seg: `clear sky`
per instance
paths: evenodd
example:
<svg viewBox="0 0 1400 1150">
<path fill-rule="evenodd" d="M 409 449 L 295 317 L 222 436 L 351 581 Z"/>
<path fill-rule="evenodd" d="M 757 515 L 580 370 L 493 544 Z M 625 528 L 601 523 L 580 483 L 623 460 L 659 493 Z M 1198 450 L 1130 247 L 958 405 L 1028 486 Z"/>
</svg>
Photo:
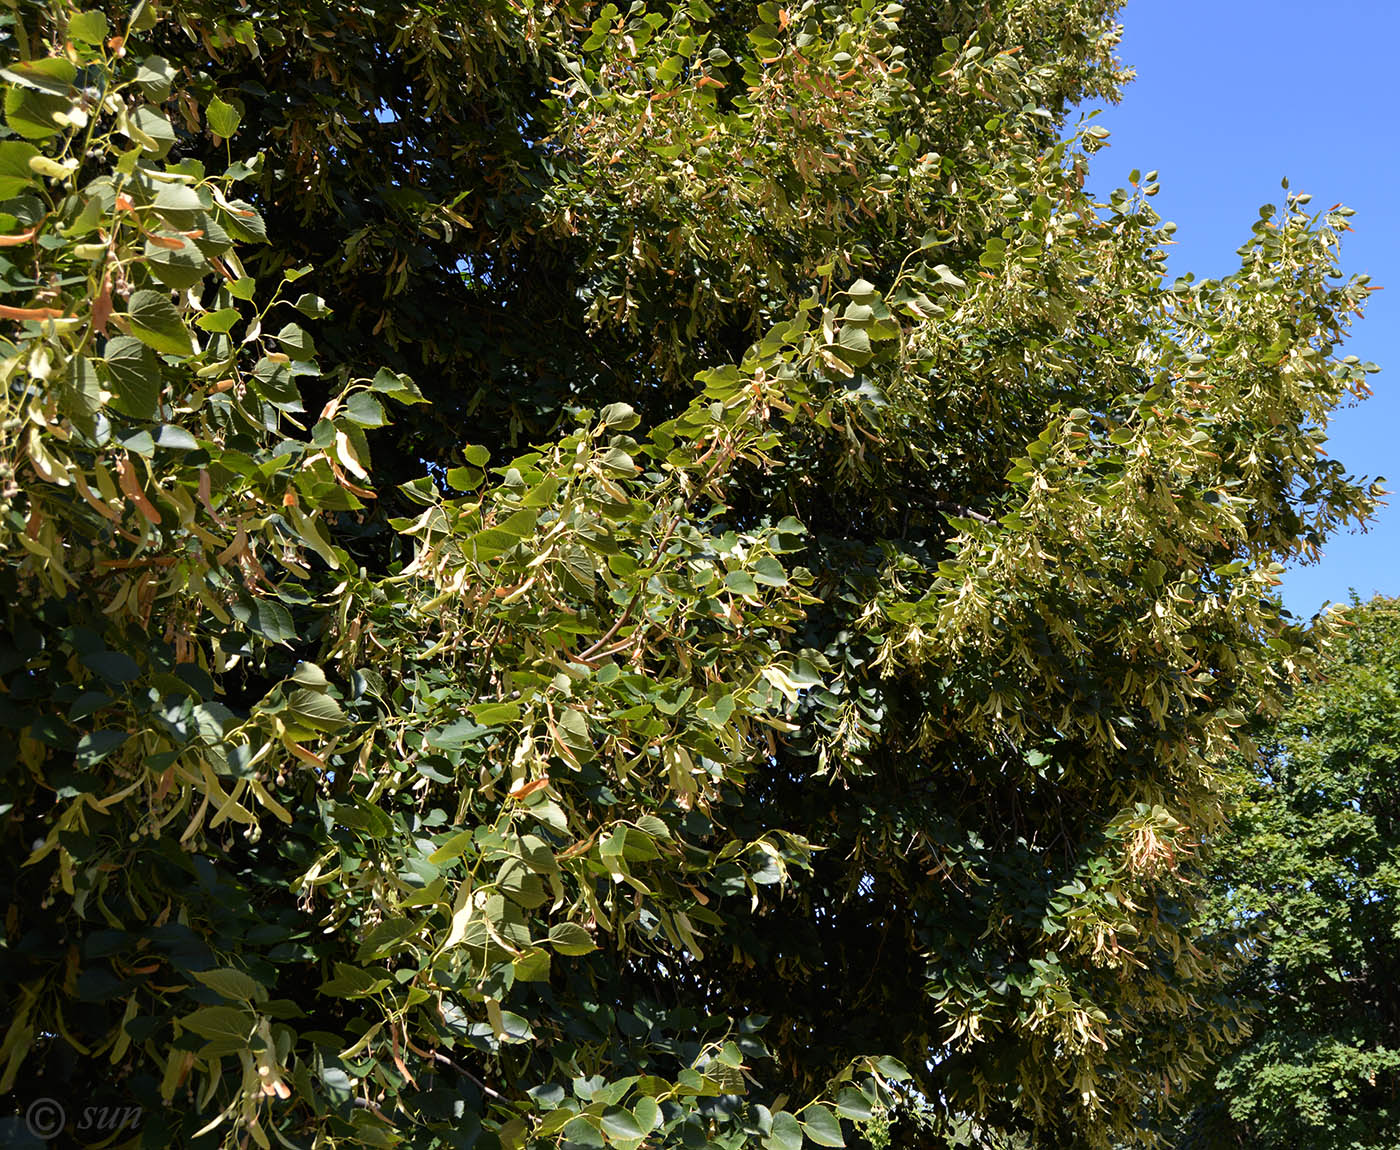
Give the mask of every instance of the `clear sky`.
<svg viewBox="0 0 1400 1150">
<path fill-rule="evenodd" d="M 1320 563 L 1287 572 L 1282 591 L 1294 613 L 1309 616 L 1326 600 L 1344 601 L 1353 586 L 1362 594 L 1400 594 L 1400 190 L 1400 0 L 1130 0 L 1121 17 L 1125 33 L 1119 56 L 1138 73 L 1120 105 L 1104 110 L 1096 121 L 1111 132 L 1111 146 L 1094 158 L 1090 184 L 1101 193 L 1126 184 L 1130 169 L 1159 170 L 1161 187 L 1155 206 L 1162 216 L 1179 224 L 1170 258 L 1171 273 L 1219 276 L 1239 266 L 1234 252 L 1248 236 L 1260 204 L 1281 202 L 1280 179 L 1314 195 L 1312 209 L 1342 202 L 1358 211 L 1343 249 L 1343 267 L 1390 289 L 1372 295 L 1365 318 L 1354 326 L 1348 351 L 1382 365 L 1382 374 L 1369 377 L 1376 397 L 1336 415 L 1327 451 L 1359 476 L 1388 476 L 1387 488 L 1397 492 L 1366 532 L 1334 537 Z"/>
</svg>

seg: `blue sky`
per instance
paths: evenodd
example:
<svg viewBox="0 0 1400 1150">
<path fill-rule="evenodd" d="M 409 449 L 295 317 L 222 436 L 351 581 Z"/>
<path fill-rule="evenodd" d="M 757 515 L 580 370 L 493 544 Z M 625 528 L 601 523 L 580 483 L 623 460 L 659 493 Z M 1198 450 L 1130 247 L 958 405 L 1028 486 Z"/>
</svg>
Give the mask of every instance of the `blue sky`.
<svg viewBox="0 0 1400 1150">
<path fill-rule="evenodd" d="M 1344 267 L 1389 289 L 1372 295 L 1365 318 L 1354 327 L 1348 351 L 1382 365 L 1382 374 L 1370 377 L 1376 397 L 1335 417 L 1327 450 L 1358 475 L 1389 477 L 1388 489 L 1400 491 L 1400 68 L 1394 55 L 1400 40 L 1400 0 L 1130 0 L 1121 18 L 1126 31 L 1119 55 L 1138 75 L 1119 106 L 1107 108 L 1096 121 L 1111 132 L 1110 148 L 1096 155 L 1090 184 L 1101 192 L 1126 184 L 1130 169 L 1159 170 L 1162 189 L 1154 206 L 1179 226 L 1170 258 L 1171 273 L 1216 276 L 1229 272 L 1261 204 L 1281 201 L 1280 180 L 1312 193 L 1314 209 L 1341 201 L 1357 211 L 1343 251 Z M 1287 572 L 1282 590 L 1289 608 L 1309 616 L 1326 600 L 1344 601 L 1353 586 L 1362 594 L 1400 594 L 1400 493 L 1383 508 L 1369 531 L 1334 537 L 1321 563 Z"/>
</svg>

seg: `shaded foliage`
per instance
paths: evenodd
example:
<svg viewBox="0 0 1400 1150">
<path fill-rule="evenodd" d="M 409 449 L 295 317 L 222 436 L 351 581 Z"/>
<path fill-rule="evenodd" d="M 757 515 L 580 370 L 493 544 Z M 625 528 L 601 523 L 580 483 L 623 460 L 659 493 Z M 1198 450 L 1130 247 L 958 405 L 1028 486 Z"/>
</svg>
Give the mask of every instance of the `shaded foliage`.
<svg viewBox="0 0 1400 1150">
<path fill-rule="evenodd" d="M 1237 931 L 1247 949 L 1237 992 L 1256 1006 L 1251 1035 L 1218 1071 L 1177 1144 L 1370 1148 L 1393 1144 L 1400 1077 L 1400 1016 L 1393 990 L 1396 961 L 1397 754 L 1397 705 L 1400 701 L 1400 610 L 1394 600 L 1379 598 L 1348 610 L 1350 625 L 1291 701 L 1265 747 L 1264 771 L 1248 788 L 1229 832 L 1215 852 L 1216 892 L 1210 911 L 1220 927 Z"/>
</svg>

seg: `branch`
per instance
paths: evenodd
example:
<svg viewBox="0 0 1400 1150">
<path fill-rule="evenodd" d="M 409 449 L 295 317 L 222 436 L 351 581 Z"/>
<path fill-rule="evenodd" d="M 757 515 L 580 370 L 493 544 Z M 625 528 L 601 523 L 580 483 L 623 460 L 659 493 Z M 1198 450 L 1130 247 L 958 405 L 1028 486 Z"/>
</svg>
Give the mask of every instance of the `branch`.
<svg viewBox="0 0 1400 1150">
<path fill-rule="evenodd" d="M 927 504 L 937 510 L 947 512 L 956 516 L 971 519 L 981 523 L 992 525 L 997 524 L 997 520 L 960 504 L 942 501 L 931 501 Z"/>
<path fill-rule="evenodd" d="M 629 620 L 645 588 L 645 580 L 637 588 L 624 611 L 607 631 L 594 643 L 586 650 L 573 657 L 578 662 L 588 663 L 598 655 Z"/>
<path fill-rule="evenodd" d="M 578 662 L 589 663 L 607 654 L 613 654 L 617 651 L 603 651 L 608 644 L 630 620 L 646 586 L 645 578 L 638 586 L 622 614 L 606 632 L 588 648 L 573 658 Z M 652 560 L 658 562 L 678 523 L 680 517 L 678 513 L 670 521 L 653 551 Z"/>
<path fill-rule="evenodd" d="M 419 1049 L 411 1043 L 406 1041 L 406 1045 L 412 1052 L 420 1057 L 427 1058 L 445 1066 L 473 1082 L 483 1093 L 490 1097 L 503 1102 L 509 1101 L 506 1097 L 488 1085 L 475 1074 L 456 1063 L 449 1057 L 437 1050 L 425 1051 Z"/>
</svg>

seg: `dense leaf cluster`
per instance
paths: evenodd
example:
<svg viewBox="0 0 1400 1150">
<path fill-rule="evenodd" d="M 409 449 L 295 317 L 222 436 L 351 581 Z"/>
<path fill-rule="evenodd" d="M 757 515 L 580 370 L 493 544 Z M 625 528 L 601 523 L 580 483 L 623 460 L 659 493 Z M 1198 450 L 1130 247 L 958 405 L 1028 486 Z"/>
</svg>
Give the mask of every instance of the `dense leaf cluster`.
<svg viewBox="0 0 1400 1150">
<path fill-rule="evenodd" d="M 23 2 L 1 16 L 6 135 L 0 141 L 1 581 L 10 643 L 0 659 L 0 794 L 7 907 L 0 963 L 11 1006 L 0 1050 L 0 1090 L 138 1101 L 142 1144 L 686 1147 L 1025 1144 L 1098 1147 L 1151 1137 L 1147 1121 L 1239 1034 L 1224 988 L 1231 958 L 1195 926 L 1192 852 L 1222 818 L 1223 767 L 1255 714 L 1272 714 L 1314 643 L 1271 598 L 1279 566 L 1370 511 L 1374 494 L 1321 452 L 1328 415 L 1372 370 L 1338 349 L 1369 288 L 1336 272 L 1345 209 L 1310 215 L 1305 195 L 1265 209 L 1227 280 L 1166 283 L 1152 175 L 1098 202 L 1083 187 L 1101 129 L 1065 129 L 1073 101 L 1118 90 L 1113 1 L 928 4 L 612 4 L 463 0 L 434 5 L 148 4 L 118 11 Z"/>
<path fill-rule="evenodd" d="M 1396 719 L 1400 697 L 1400 610 L 1394 600 L 1377 599 L 1349 610 L 1350 627 L 1296 694 L 1265 746 L 1264 771 L 1250 780 L 1231 830 L 1214 851 L 1215 893 L 1209 917 L 1240 939 L 1245 956 L 1238 975 L 1238 994 L 1254 1006 L 1250 1038 L 1224 1063 L 1185 1125 L 1181 1147 L 1245 1143 L 1266 1147 L 1377 1148 L 1393 1145 L 1400 1088 L 1400 1013 L 1393 990 L 1397 958 L 1397 838 Z"/>
</svg>

